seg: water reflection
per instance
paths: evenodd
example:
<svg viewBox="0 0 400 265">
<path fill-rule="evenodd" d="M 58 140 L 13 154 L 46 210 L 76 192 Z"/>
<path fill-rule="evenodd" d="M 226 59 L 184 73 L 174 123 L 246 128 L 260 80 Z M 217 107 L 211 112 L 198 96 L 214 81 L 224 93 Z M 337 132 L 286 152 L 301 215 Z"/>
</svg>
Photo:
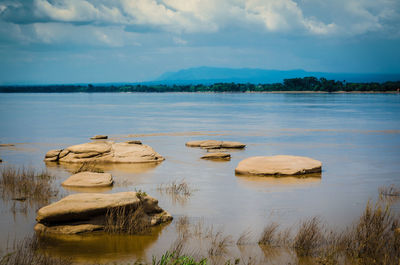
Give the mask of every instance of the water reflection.
<svg viewBox="0 0 400 265">
<path fill-rule="evenodd" d="M 144 259 L 146 251 L 157 241 L 163 230 L 168 224 L 163 225 L 152 228 L 151 234 L 141 235 L 113 235 L 102 232 L 96 232 L 88 234 L 72 235 L 57 235 L 53 234 L 43 235 L 40 236 L 40 242 L 43 250 L 50 255 L 65 258 L 74 257 L 74 262 L 85 263 L 105 263 L 118 260 L 131 260 Z"/>
<path fill-rule="evenodd" d="M 269 189 L 273 188 L 275 192 L 278 188 L 280 190 L 290 188 L 299 188 L 319 185 L 321 183 L 322 173 L 315 173 L 313 174 L 301 175 L 297 176 L 277 177 L 250 176 L 238 175 L 236 179 L 238 184 L 247 188 L 255 189 L 259 190 L 270 191 Z"/>
<path fill-rule="evenodd" d="M 160 163 L 99 163 L 93 165 L 93 170 L 106 172 L 125 173 L 132 173 L 136 174 L 145 173 L 150 171 L 156 168 Z M 49 162 L 45 162 L 47 168 L 55 168 L 67 170 L 68 172 L 73 173 L 81 168 L 82 164 L 78 163 L 65 163 Z"/>
</svg>

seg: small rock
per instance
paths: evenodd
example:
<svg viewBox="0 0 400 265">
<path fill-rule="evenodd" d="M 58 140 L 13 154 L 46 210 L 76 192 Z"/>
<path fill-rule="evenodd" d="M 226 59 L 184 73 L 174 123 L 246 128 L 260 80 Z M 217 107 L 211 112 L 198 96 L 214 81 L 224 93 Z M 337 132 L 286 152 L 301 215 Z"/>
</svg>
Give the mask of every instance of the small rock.
<svg viewBox="0 0 400 265">
<path fill-rule="evenodd" d="M 62 185 L 68 187 L 86 187 L 90 188 L 103 187 L 107 187 L 113 185 L 113 179 L 111 174 L 107 173 L 100 173 L 92 172 L 84 171 L 86 172 L 81 172 L 73 175 L 63 182 Z"/>
<path fill-rule="evenodd" d="M 16 198 L 12 198 L 12 200 L 21 201 L 25 201 L 28 199 L 25 197 L 14 197 Z"/>
<path fill-rule="evenodd" d="M 0 163 L 4 162 L 3 161 L 0 157 Z"/>
<path fill-rule="evenodd" d="M 0 144 L 0 147 L 12 147 L 16 145 L 13 144 Z"/>
<path fill-rule="evenodd" d="M 201 157 L 201 159 L 216 160 L 230 160 L 231 156 L 229 153 L 224 153 L 218 152 L 220 153 L 214 152 L 216 153 L 212 152 L 214 153 L 209 153 Z"/>
<path fill-rule="evenodd" d="M 108 139 L 108 136 L 104 135 L 96 135 L 90 138 L 90 139 L 94 140 L 103 139 Z"/>
<path fill-rule="evenodd" d="M 322 164 L 321 162 L 307 157 L 296 156 L 280 155 L 275 156 L 262 156 L 252 157 L 242 160 L 238 165 L 235 170 L 235 174 L 248 175 L 275 176 L 300 175 L 315 173 L 321 173 Z"/>
<path fill-rule="evenodd" d="M 124 142 L 128 144 L 133 144 L 142 145 L 142 142 L 139 140 L 131 140 Z"/>
</svg>

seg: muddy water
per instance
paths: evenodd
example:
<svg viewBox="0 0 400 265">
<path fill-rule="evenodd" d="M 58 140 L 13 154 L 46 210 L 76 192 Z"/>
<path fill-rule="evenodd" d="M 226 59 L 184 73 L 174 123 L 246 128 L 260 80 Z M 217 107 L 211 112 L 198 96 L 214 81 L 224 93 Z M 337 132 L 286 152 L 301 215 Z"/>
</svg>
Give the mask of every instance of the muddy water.
<svg viewBox="0 0 400 265">
<path fill-rule="evenodd" d="M 212 226 L 215 231 L 221 229 L 235 241 L 243 231 L 250 230 L 254 242 L 266 223 L 276 221 L 286 228 L 308 217 L 318 215 L 330 226 L 339 228 L 348 225 L 360 214 L 368 200 L 376 198 L 380 185 L 400 184 L 400 95 L 356 94 L 167 94 L 0 94 L 0 143 L 14 143 L 14 146 L 0 147 L 0 156 L 3 160 L 2 166 L 9 165 L 32 167 L 36 169 L 46 168 L 56 176 L 55 186 L 59 187 L 61 196 L 83 191 L 64 188 L 58 185 L 74 171 L 74 166 L 43 163 L 43 156 L 49 150 L 87 142 L 92 135 L 105 134 L 115 141 L 138 139 L 149 145 L 166 158 L 161 164 L 131 165 L 105 165 L 101 169 L 114 175 L 115 187 L 96 191 L 109 193 L 140 189 L 159 199 L 159 204 L 176 218 L 171 224 L 155 229 L 151 235 L 132 236 L 97 233 L 89 235 L 50 237 L 45 240 L 44 251 L 56 256 L 67 256 L 84 263 L 123 261 L 131 262 L 140 258 L 148 260 L 170 248 L 176 237 L 176 221 L 186 216 L 192 225 L 200 224 L 205 231 Z M 236 177 L 233 170 L 239 161 L 250 156 L 279 154 L 308 156 L 324 162 L 321 176 L 303 179 L 295 178 Z M 33 205 L 20 212 L 23 202 L 0 200 L 0 249 L 4 252 L 7 245 L 32 233 L 37 206 Z M 248 146 L 243 150 L 229 150 L 233 158 L 226 163 L 200 160 L 205 150 L 185 147 L 186 141 L 203 139 L 229 140 L 244 142 Z M 160 184 L 183 179 L 193 188 L 192 196 L 187 197 L 175 197 L 156 189 Z M 256 246 L 238 248 L 232 243 L 226 256 L 252 255 L 263 256 L 266 252 Z M 197 250 L 202 246 L 194 237 L 189 245 L 192 250 Z M 399 212 L 399 205 L 395 204 L 395 210 Z M 281 260 L 288 255 L 279 254 Z"/>
</svg>

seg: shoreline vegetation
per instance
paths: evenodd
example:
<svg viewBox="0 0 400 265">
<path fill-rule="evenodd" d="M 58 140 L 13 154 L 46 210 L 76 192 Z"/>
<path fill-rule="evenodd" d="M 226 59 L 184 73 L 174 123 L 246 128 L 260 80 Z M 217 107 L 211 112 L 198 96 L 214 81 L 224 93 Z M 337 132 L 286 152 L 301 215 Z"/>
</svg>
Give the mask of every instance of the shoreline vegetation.
<svg viewBox="0 0 400 265">
<path fill-rule="evenodd" d="M 175 92 L 210 92 L 219 93 L 223 92 L 238 93 L 252 93 L 256 92 L 269 93 L 400 93 L 400 81 L 390 81 L 382 83 L 373 82 L 369 83 L 355 83 L 343 81 L 328 80 L 325 78 L 305 77 L 299 78 L 284 79 L 283 83 L 263 84 L 241 83 L 216 83 L 208 85 L 204 84 L 188 85 L 145 84 L 107 85 L 71 85 L 67 84 L 63 85 L 16 85 L 0 86 L 0 93 L 100 93 L 108 92 L 114 93 L 116 92 L 125 93 L 129 92 L 134 93 L 152 93 Z"/>
</svg>

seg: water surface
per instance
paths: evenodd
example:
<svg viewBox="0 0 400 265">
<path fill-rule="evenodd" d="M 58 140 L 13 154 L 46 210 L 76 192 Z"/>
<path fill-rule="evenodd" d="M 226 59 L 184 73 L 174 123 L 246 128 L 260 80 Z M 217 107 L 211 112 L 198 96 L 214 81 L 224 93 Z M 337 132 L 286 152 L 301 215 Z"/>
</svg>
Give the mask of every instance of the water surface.
<svg viewBox="0 0 400 265">
<path fill-rule="evenodd" d="M 111 189 L 101 191 L 110 193 L 140 189 L 159 199 L 159 204 L 176 218 L 173 223 L 155 230 L 152 236 L 111 236 L 100 233 L 60 238 L 50 238 L 47 251 L 54 255 L 71 256 L 78 261 L 89 262 L 106 262 L 118 260 L 133 260 L 137 258 L 150 258 L 167 250 L 175 237 L 175 221 L 185 215 L 194 223 L 199 221 L 219 227 L 236 239 L 241 232 L 249 228 L 257 235 L 269 221 L 277 221 L 284 226 L 290 226 L 307 217 L 318 215 L 330 226 L 341 227 L 348 225 L 362 212 L 368 199 L 376 198 L 379 186 L 400 183 L 400 95 L 394 94 L 215 94 L 209 93 L 123 94 L 0 94 L 0 143 L 14 143 L 15 147 L 0 147 L 0 156 L 4 161 L 3 165 L 30 166 L 38 169 L 47 168 L 58 177 L 55 185 L 59 185 L 74 170 L 73 166 L 46 164 L 42 160 L 47 151 L 89 141 L 89 137 L 98 134 L 105 134 L 115 141 L 138 139 L 149 145 L 167 159 L 159 165 L 108 165 L 102 169 L 114 175 L 116 185 Z M 322 161 L 324 168 L 320 179 L 236 177 L 233 170 L 240 160 L 251 156 L 280 154 L 307 156 Z M 15 239 L 19 239 L 32 232 L 35 221 L 35 207 L 30 208 L 27 213 L 11 213 L 12 202 L 1 201 L 0 242 L 1 249 Z M 203 161 L 199 158 L 207 151 L 201 149 L 185 147 L 186 141 L 204 139 L 229 140 L 247 143 L 246 150 L 231 150 L 232 159 L 228 162 Z M 188 199 L 174 198 L 156 189 L 160 184 L 185 179 L 195 190 Z M 80 191 L 63 189 L 60 185 L 60 192 L 64 195 Z M 399 210 L 397 203 L 394 209 Z"/>
</svg>

